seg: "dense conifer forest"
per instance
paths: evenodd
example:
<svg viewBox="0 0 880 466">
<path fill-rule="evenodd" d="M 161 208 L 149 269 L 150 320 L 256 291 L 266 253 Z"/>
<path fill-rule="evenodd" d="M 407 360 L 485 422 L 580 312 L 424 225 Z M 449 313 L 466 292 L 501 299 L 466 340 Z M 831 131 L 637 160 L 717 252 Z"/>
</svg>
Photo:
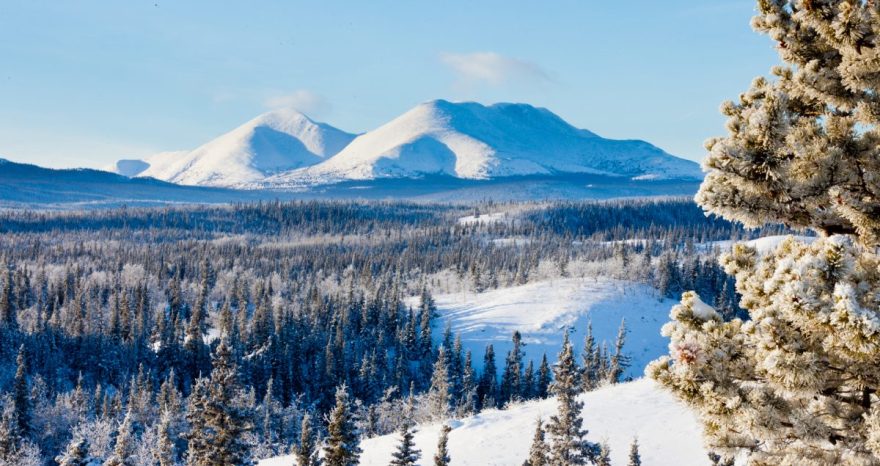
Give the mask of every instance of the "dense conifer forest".
<svg viewBox="0 0 880 466">
<path fill-rule="evenodd" d="M 731 282 L 716 263 L 719 248 L 711 242 L 784 232 L 780 227 L 751 231 L 707 215 L 688 199 L 562 203 L 453 205 L 379 202 L 277 202 L 216 207 L 128 208 L 81 212 L 6 211 L 0 215 L 0 461 L 9 464 L 115 465 L 242 464 L 291 451 L 304 463 L 323 445 L 327 459 L 356 453 L 358 439 L 410 428 L 413 422 L 446 419 L 552 393 L 553 354 L 539 361 L 524 361 L 517 332 L 510 354 L 495 354 L 491 344 L 482 355 L 466 352 L 451 329 L 438 327 L 433 295 L 467 289 L 476 292 L 562 276 L 606 276 L 652 285 L 660 298 L 695 289 L 729 317 L 741 314 Z M 578 373 L 578 391 L 619 381 L 626 358 L 622 339 L 608 351 L 595 344 Z"/>
</svg>

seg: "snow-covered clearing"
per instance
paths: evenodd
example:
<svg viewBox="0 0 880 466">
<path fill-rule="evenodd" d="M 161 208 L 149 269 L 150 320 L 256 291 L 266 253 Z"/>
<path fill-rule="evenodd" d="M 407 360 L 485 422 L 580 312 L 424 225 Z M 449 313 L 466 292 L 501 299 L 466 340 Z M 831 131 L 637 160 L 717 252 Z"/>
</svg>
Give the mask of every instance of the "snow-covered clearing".
<svg viewBox="0 0 880 466">
<path fill-rule="evenodd" d="M 582 395 L 584 424 L 589 431 L 588 438 L 593 441 L 607 441 L 611 449 L 612 464 L 622 465 L 627 463 L 630 442 L 634 436 L 638 437 L 643 464 L 655 466 L 701 466 L 710 464 L 701 442 L 701 432 L 698 422 L 687 408 L 649 380 L 641 379 L 633 382 L 607 387 Z M 555 398 L 517 405 L 505 410 L 487 410 L 477 415 L 449 423 L 454 428 L 449 436 L 449 450 L 453 465 L 491 466 L 496 465 L 520 465 L 527 457 L 536 420 L 540 417 L 545 420 L 556 412 Z M 387 466 L 398 441 L 398 436 L 394 434 L 364 440 L 361 445 L 363 452 L 360 465 Z M 420 465 L 430 465 L 435 452 L 440 424 L 421 426 L 415 436 L 415 444 L 421 451 Z M 277 457 L 260 462 L 258 466 L 293 466 L 292 457 Z"/>
<path fill-rule="evenodd" d="M 719 250 L 724 251 L 732 249 L 733 245 L 738 243 L 742 243 L 756 249 L 759 254 L 765 254 L 774 251 L 782 241 L 790 236 L 799 241 L 810 243 L 815 241 L 816 237 L 792 235 L 773 235 L 746 241 L 733 241 L 729 240 L 723 241 L 717 241 L 706 243 L 709 249 L 717 247 Z"/>
<path fill-rule="evenodd" d="M 602 278 L 564 278 L 477 293 L 466 292 L 434 296 L 439 312 L 434 335 L 439 343 L 446 325 L 450 324 L 453 332 L 461 335 L 464 348 L 472 352 L 475 366 L 481 368 L 484 351 L 487 344 L 493 344 L 499 369 L 503 368 L 504 357 L 511 347 L 511 335 L 516 330 L 521 331 L 525 344 L 526 360 L 533 359 L 537 365 L 544 352 L 552 362 L 560 349 L 564 330 L 570 328 L 572 340 L 579 351 L 588 324 L 591 320 L 596 340 L 613 345 L 622 318 L 626 319 L 628 331 L 625 353 L 632 357 L 633 363 L 627 374 L 639 378 L 648 362 L 667 352 L 667 340 L 660 335 L 660 328 L 668 319 L 669 311 L 673 304 L 671 300 L 660 301 L 651 287 L 631 282 Z M 413 299 L 410 304 L 417 305 L 418 299 Z"/>
</svg>

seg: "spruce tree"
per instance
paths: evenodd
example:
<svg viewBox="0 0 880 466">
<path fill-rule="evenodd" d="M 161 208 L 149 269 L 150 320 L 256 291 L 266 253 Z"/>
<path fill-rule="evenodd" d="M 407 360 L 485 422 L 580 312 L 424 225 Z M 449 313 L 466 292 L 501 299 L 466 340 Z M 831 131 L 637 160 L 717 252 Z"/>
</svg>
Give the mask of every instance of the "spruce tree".
<svg viewBox="0 0 880 466">
<path fill-rule="evenodd" d="M 539 417 L 536 423 L 536 427 L 529 453 L 529 457 L 523 464 L 523 466 L 549 466 L 549 449 L 545 439 L 545 432 L 542 421 Z"/>
<path fill-rule="evenodd" d="M 328 428 L 328 435 L 324 449 L 324 459 L 327 466 L 354 466 L 358 464 L 361 451 L 359 444 L 359 436 L 354 423 L 354 417 L 349 399 L 348 389 L 344 384 L 337 387 L 335 398 L 335 406 L 331 412 Z"/>
<path fill-rule="evenodd" d="M 413 405 L 413 396 L 411 394 L 406 403 L 400 428 L 400 441 L 395 452 L 392 455 L 392 460 L 389 466 L 415 466 L 422 455 L 419 450 L 415 448 L 414 439 L 415 431 L 413 417 L 414 406 Z"/>
<path fill-rule="evenodd" d="M 572 346 L 569 339 L 568 332 L 565 333 L 562 349 L 558 357 L 558 361 L 554 369 L 554 381 L 551 386 L 551 393 L 557 397 L 557 414 L 552 416 L 547 426 L 547 432 L 551 438 L 550 464 L 557 466 L 572 466 L 589 464 L 595 461 L 599 452 L 599 446 L 586 440 L 587 430 L 582 428 L 583 420 L 580 415 L 584 404 L 576 399 L 581 390 L 579 378 L 580 372 L 577 366 Z"/>
<path fill-rule="evenodd" d="M 215 351 L 210 381 L 199 379 L 191 397 L 188 419 L 193 427 L 189 435 L 190 445 L 188 456 L 188 464 L 192 466 L 207 466 L 213 464 L 222 464 L 239 465 L 248 464 L 249 451 L 243 435 L 253 427 L 235 397 L 236 393 L 239 389 L 236 366 L 233 360 L 228 338 L 224 336 Z"/>
<path fill-rule="evenodd" d="M 489 344 L 486 348 L 483 360 L 483 368 L 478 389 L 481 406 L 485 408 L 493 408 L 497 406 L 497 370 L 493 345 Z"/>
<path fill-rule="evenodd" d="M 29 438 L 31 433 L 31 423 L 32 407 L 27 380 L 27 373 L 28 369 L 25 348 L 23 344 L 19 350 L 16 362 L 18 362 L 13 385 L 13 394 L 14 408 L 18 432 L 18 435 L 24 438 Z"/>
<path fill-rule="evenodd" d="M 607 442 L 602 442 L 599 447 L 599 451 L 595 460 L 595 466 L 611 466 L 610 453 L 610 448 Z"/>
<path fill-rule="evenodd" d="M 136 466 L 136 459 L 134 455 L 135 442 L 133 428 L 133 414 L 131 408 L 129 408 L 124 418 L 117 431 L 116 439 L 113 452 L 109 458 L 104 462 L 104 466 Z"/>
<path fill-rule="evenodd" d="M 815 464 L 880 464 L 880 312 L 877 305 L 880 259 L 876 251 L 880 234 L 880 112 L 877 99 L 880 86 L 880 14 L 877 1 L 845 0 L 759 0 L 752 27 L 773 39 L 783 64 L 772 68 L 773 79 L 758 77 L 737 101 L 722 105 L 728 135 L 707 141 L 706 174 L 695 200 L 708 212 L 754 227 L 769 223 L 816 231 L 820 238 L 810 243 L 791 237 L 765 254 L 740 243 L 720 259 L 726 272 L 736 277 L 736 288 L 749 320 L 726 320 L 695 293 L 687 292 L 671 314 L 674 321 L 663 328 L 670 340 L 671 354 L 652 364 L 646 372 L 700 413 L 708 448 L 727 458 L 753 464 L 800 464 L 806 459 Z"/>
<path fill-rule="evenodd" d="M 451 459 L 448 449 L 448 436 L 452 429 L 448 424 L 443 424 L 440 430 L 440 434 L 438 440 L 438 444 L 437 451 L 434 456 L 434 466 L 449 466 Z"/>
<path fill-rule="evenodd" d="M 592 321 L 588 322 L 583 348 L 581 355 L 583 367 L 582 370 L 582 387 L 583 391 L 590 391 L 596 388 L 599 382 L 599 368 L 597 364 L 598 360 L 597 356 L 598 348 L 593 334 L 592 325 Z"/>
<path fill-rule="evenodd" d="M 55 460 L 58 464 L 58 466 L 88 466 L 90 463 L 88 455 L 89 445 L 87 441 L 84 438 L 77 436 L 70 441 L 62 454 L 56 457 Z"/>
<path fill-rule="evenodd" d="M 630 358 L 623 354 L 623 349 L 627 332 L 625 319 L 622 318 L 615 344 L 614 352 L 610 357 L 608 373 L 608 381 L 613 384 L 619 383 L 624 371 L 630 366 Z"/>
<path fill-rule="evenodd" d="M 17 318 L 15 306 L 15 299 L 13 291 L 13 286 L 12 266 L 7 264 L 4 268 L 5 270 L 5 275 L 0 283 L 0 326 L 5 326 L 10 329 L 17 329 Z"/>
<path fill-rule="evenodd" d="M 21 443 L 21 439 L 18 433 L 16 417 L 14 411 L 14 406 L 6 395 L 2 401 L 4 406 L 0 422 L 0 461 L 12 461 Z"/>
<path fill-rule="evenodd" d="M 154 457 L 159 466 L 173 466 L 177 464 L 177 457 L 175 440 L 172 430 L 172 416 L 170 412 L 166 410 L 162 412 L 157 432 L 158 440 L 154 453 Z"/>
<path fill-rule="evenodd" d="M 538 370 L 538 377 L 536 383 L 536 396 L 542 399 L 547 398 L 549 392 L 549 388 L 552 381 L 552 374 L 546 354 L 545 352 L 542 356 L 542 360 Z"/>
<path fill-rule="evenodd" d="M 431 415 L 436 419 L 445 419 L 449 415 L 451 407 L 451 400 L 450 385 L 447 365 L 446 348 L 441 345 L 435 364 L 427 401 Z"/>
<path fill-rule="evenodd" d="M 637 438 L 633 438 L 630 449 L 628 466 L 641 466 L 641 459 L 639 451 L 639 446 Z"/>
<path fill-rule="evenodd" d="M 319 456 L 318 445 L 318 440 L 315 433 L 312 428 L 311 423 L 311 416 L 307 414 L 303 416 L 300 429 L 300 437 L 299 444 L 293 447 L 293 452 L 297 466 L 321 466 L 322 462 Z"/>
</svg>

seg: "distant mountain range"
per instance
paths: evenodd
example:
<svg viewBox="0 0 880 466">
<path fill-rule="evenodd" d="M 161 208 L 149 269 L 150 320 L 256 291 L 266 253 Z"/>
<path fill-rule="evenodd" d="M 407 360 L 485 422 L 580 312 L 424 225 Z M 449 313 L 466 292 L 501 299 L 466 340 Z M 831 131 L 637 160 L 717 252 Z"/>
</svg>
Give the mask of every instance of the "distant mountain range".
<svg viewBox="0 0 880 466">
<path fill-rule="evenodd" d="M 694 194 L 702 177 L 698 164 L 673 156 L 646 142 L 637 140 L 610 140 L 571 125 L 548 110 L 524 104 L 497 104 L 487 106 L 471 102 L 459 103 L 437 100 L 421 104 L 374 130 L 357 136 L 316 121 L 294 110 L 278 110 L 264 114 L 191 151 L 162 152 L 141 160 L 122 159 L 103 171 L 83 169 L 55 170 L 0 159 L 0 207 L 35 206 L 74 208 L 127 204 L 210 203 L 279 199 L 401 199 L 436 201 L 586 199 Z"/>
<path fill-rule="evenodd" d="M 357 136 L 315 121 L 292 109 L 266 113 L 192 151 L 159 153 L 144 160 L 121 160 L 107 169 L 126 176 L 151 177 L 179 184 L 247 189 L 304 189 L 352 180 L 448 178 L 466 180 L 495 180 L 514 177 L 584 174 L 642 180 L 699 180 L 702 176 L 696 163 L 673 156 L 644 141 L 606 139 L 586 130 L 576 128 L 548 110 L 525 104 L 501 103 L 487 106 L 472 102 L 457 103 L 437 100 L 421 104 L 377 129 Z"/>
</svg>

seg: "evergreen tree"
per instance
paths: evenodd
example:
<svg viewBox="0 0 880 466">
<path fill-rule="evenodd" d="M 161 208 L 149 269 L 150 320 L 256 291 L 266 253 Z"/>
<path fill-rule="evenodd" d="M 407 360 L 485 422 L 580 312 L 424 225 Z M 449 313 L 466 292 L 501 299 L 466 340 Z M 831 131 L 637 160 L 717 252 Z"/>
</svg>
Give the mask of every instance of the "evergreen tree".
<svg viewBox="0 0 880 466">
<path fill-rule="evenodd" d="M 234 398 L 239 388 L 237 377 L 237 369 L 233 361 L 228 338 L 224 336 L 214 354 L 210 382 L 200 379 L 197 383 L 191 398 L 188 418 L 192 426 L 189 436 L 190 445 L 188 455 L 188 465 L 193 466 L 207 466 L 213 464 L 243 465 L 248 463 L 247 459 L 250 454 L 243 435 L 252 428 L 243 409 Z"/>
<path fill-rule="evenodd" d="M 170 412 L 165 409 L 162 413 L 157 433 L 158 435 L 158 441 L 154 453 L 154 457 L 159 466 L 173 466 L 177 464 L 177 457 L 175 441 L 172 430 L 172 416 Z"/>
<path fill-rule="evenodd" d="M 90 463 L 88 455 L 89 445 L 87 441 L 83 438 L 78 436 L 72 439 L 68 444 L 64 452 L 55 459 L 59 466 L 88 466 Z"/>
<path fill-rule="evenodd" d="M 810 244 L 791 237 L 766 254 L 740 243 L 720 259 L 725 271 L 736 278 L 736 287 L 749 319 L 724 321 L 719 313 L 690 291 L 672 311 L 673 322 L 663 327 L 670 340 L 671 355 L 651 364 L 646 372 L 700 413 L 708 447 L 726 458 L 753 464 L 854 464 L 880 464 L 880 336 L 878 318 L 880 211 L 880 168 L 877 151 L 880 129 L 876 90 L 880 89 L 880 12 L 876 1 L 836 0 L 759 0 L 752 27 L 774 40 L 783 63 L 772 68 L 773 79 L 758 77 L 737 101 L 722 105 L 728 136 L 707 141 L 706 176 L 695 199 L 706 211 L 751 227 L 771 223 L 815 231 L 822 237 Z"/>
<path fill-rule="evenodd" d="M 17 423 L 13 404 L 6 398 L 2 403 L 5 405 L 0 420 L 0 461 L 12 461 L 21 443 L 21 439 L 18 434 Z"/>
<path fill-rule="evenodd" d="M 542 356 L 541 366 L 539 366 L 537 382 L 536 383 L 536 397 L 543 399 L 548 397 L 549 389 L 552 379 L 551 371 L 546 354 L 545 352 Z"/>
<path fill-rule="evenodd" d="M 486 348 L 483 363 L 483 370 L 478 389 L 480 401 L 482 407 L 496 407 L 497 403 L 497 370 L 493 345 L 489 344 Z"/>
<path fill-rule="evenodd" d="M 599 350 L 593 335 L 592 325 L 591 321 L 588 323 L 581 356 L 583 365 L 582 374 L 582 388 L 584 392 L 594 390 L 598 385 L 600 377 L 598 364 L 599 360 L 597 354 Z"/>
<path fill-rule="evenodd" d="M 539 417 L 536 423 L 536 427 L 529 453 L 529 457 L 523 464 L 523 466 L 546 466 L 550 465 L 548 456 L 549 450 L 548 446 L 545 440 L 545 432 L 542 421 Z"/>
<path fill-rule="evenodd" d="M 30 437 L 31 431 L 31 421 L 32 407 L 27 380 L 27 373 L 28 369 L 25 348 L 23 344 L 18 352 L 17 361 L 17 367 L 13 387 L 13 392 L 14 408 L 17 426 L 18 435 L 24 438 Z"/>
<path fill-rule="evenodd" d="M 441 345 L 435 364 L 427 401 L 431 415 L 436 419 L 444 419 L 449 416 L 451 405 L 451 399 L 450 386 L 447 365 L 446 349 Z"/>
<path fill-rule="evenodd" d="M 133 428 L 133 417 L 132 410 L 129 409 L 118 429 L 114 449 L 112 455 L 104 462 L 104 466 L 136 466 L 136 459 L 134 455 L 134 450 L 135 442 Z"/>
<path fill-rule="evenodd" d="M 434 456 L 434 466 L 449 466 L 451 459 L 448 449 L 448 436 L 452 429 L 446 423 L 441 426 L 437 450 Z"/>
<path fill-rule="evenodd" d="M 15 299 L 13 291 L 13 281 L 12 268 L 9 264 L 5 266 L 5 276 L 0 284 L 0 326 L 5 326 L 11 329 L 17 329 L 17 318 L 15 306 Z"/>
<path fill-rule="evenodd" d="M 301 423 L 299 444 L 293 448 L 293 452 L 297 466 L 321 466 L 322 462 L 319 456 L 318 447 L 318 440 L 315 433 L 312 429 L 311 424 L 311 415 L 304 415 Z"/>
<path fill-rule="evenodd" d="M 607 442 L 602 442 L 599 447 L 598 455 L 595 460 L 595 466 L 611 466 L 610 453 L 610 448 Z"/>
<path fill-rule="evenodd" d="M 579 369 L 576 363 L 573 349 L 566 331 L 564 338 L 562 349 L 558 357 L 558 361 L 554 369 L 554 381 L 551 387 L 551 391 L 557 398 L 557 414 L 552 416 L 547 426 L 547 431 L 552 441 L 550 463 L 555 466 L 572 466 L 589 464 L 595 461 L 599 453 L 599 446 L 586 440 L 587 431 L 582 428 L 583 421 L 580 415 L 584 405 L 576 399 L 580 392 Z"/>
<path fill-rule="evenodd" d="M 620 382 L 620 379 L 625 370 L 629 367 L 630 361 L 628 357 L 623 354 L 623 349 L 627 332 L 625 319 L 622 318 L 615 344 L 614 352 L 611 356 L 608 372 L 608 381 L 613 384 Z"/>
<path fill-rule="evenodd" d="M 400 436 L 401 438 L 396 450 L 392 455 L 392 460 L 389 466 L 415 466 L 422 455 L 419 450 L 415 448 L 414 439 L 415 431 L 413 417 L 413 396 L 410 395 L 406 403 L 400 428 Z"/>
<path fill-rule="evenodd" d="M 324 458 L 327 466 L 354 466 L 358 464 L 361 451 L 359 444 L 359 438 L 357 430 L 354 424 L 353 414 L 351 409 L 347 387 L 343 384 L 336 389 L 335 406 L 331 413 L 328 428 L 328 436 L 324 450 Z"/>
<path fill-rule="evenodd" d="M 519 331 L 514 331 L 512 338 L 513 346 L 507 356 L 505 363 L 500 390 L 500 403 L 504 404 L 510 401 L 518 401 L 523 390 L 522 383 L 522 368 L 523 352 L 522 348 L 523 344 L 521 335 Z"/>
<path fill-rule="evenodd" d="M 641 466 L 641 459 L 639 451 L 639 446 L 637 438 L 634 438 L 631 444 L 629 456 L 629 461 L 628 466 Z"/>
</svg>

